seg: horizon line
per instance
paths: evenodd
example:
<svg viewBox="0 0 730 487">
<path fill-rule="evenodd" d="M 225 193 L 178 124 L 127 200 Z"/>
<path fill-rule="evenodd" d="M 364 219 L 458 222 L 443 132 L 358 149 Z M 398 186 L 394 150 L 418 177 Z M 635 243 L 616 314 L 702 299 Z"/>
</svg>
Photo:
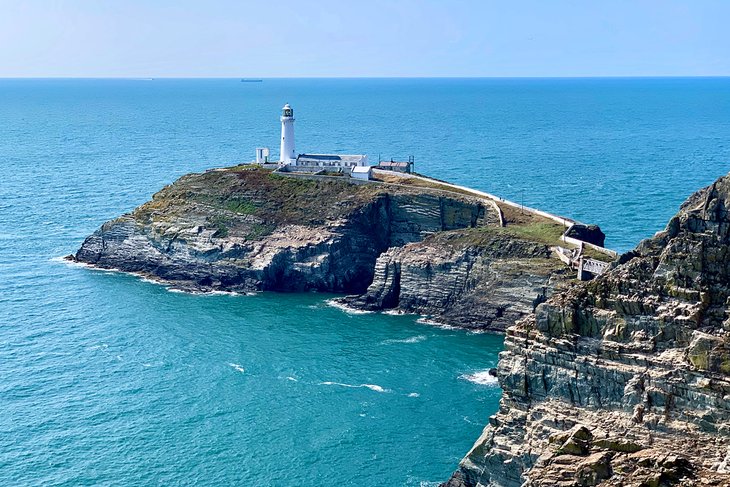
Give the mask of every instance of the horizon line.
<svg viewBox="0 0 730 487">
<path fill-rule="evenodd" d="M 579 75 L 557 76 L 258 76 L 254 77 L 238 76 L 0 76 L 0 80 L 240 80 L 252 79 L 259 80 L 298 80 L 337 79 L 347 80 L 364 79 L 382 80 L 393 79 L 460 79 L 464 80 L 503 79 L 687 79 L 730 78 L 730 73 L 720 75 Z"/>
</svg>

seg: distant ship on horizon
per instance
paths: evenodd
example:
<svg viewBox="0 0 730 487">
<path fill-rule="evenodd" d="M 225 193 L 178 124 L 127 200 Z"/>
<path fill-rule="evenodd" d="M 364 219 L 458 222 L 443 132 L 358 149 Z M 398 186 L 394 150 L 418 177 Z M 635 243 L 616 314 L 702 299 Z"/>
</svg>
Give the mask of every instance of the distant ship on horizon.
<svg viewBox="0 0 730 487">
<path fill-rule="evenodd" d="M 244 82 L 263 82 L 263 79 L 262 79 L 243 78 L 239 81 Z"/>
</svg>

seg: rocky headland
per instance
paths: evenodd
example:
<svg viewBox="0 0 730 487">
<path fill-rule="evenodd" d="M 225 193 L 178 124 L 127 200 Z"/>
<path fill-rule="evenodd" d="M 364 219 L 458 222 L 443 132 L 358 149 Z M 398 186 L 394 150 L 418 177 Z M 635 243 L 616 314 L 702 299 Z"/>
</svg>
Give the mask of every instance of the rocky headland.
<svg viewBox="0 0 730 487">
<path fill-rule="evenodd" d="M 98 267 L 136 273 L 189 291 L 318 291 L 350 294 L 341 301 L 348 306 L 371 310 L 391 309 L 430 316 L 432 320 L 457 326 L 501 331 L 532 311 L 536 305 L 571 280 L 576 274 L 551 254 L 565 228 L 558 223 L 439 185 L 438 181 L 394 178 L 362 184 L 349 178 L 287 176 L 253 166 L 238 166 L 185 176 L 155 194 L 151 200 L 131 212 L 102 225 L 69 259 Z"/>
<path fill-rule="evenodd" d="M 425 315 L 437 322 L 458 326 L 507 332 L 497 372 L 504 393 L 499 409 L 446 486 L 450 487 L 636 486 L 635 487 L 730 485 L 730 178 L 726 177 L 690 197 L 664 230 L 619 258 L 605 273 L 587 284 L 575 281 L 575 271 L 556 258 L 552 249 L 566 229 L 547 218 L 430 181 L 391 178 L 363 184 L 345 178 L 284 176 L 257 167 L 239 166 L 184 176 L 132 212 L 104 224 L 69 259 L 98 267 L 136 273 L 190 291 L 315 291 L 347 293 L 340 301 L 345 305 L 368 310 L 394 310 Z M 603 233 L 594 227 L 575 227 L 567 236 L 603 244 Z"/>
<path fill-rule="evenodd" d="M 589 283 L 573 284 L 538 306 L 535 312 L 508 329 L 497 373 L 504 393 L 499 408 L 446 487 L 632 486 L 636 487 L 730 485 L 730 177 L 726 176 L 690 197 L 663 231 L 641 243 L 636 249 L 621 256 L 610 270 Z"/>
</svg>

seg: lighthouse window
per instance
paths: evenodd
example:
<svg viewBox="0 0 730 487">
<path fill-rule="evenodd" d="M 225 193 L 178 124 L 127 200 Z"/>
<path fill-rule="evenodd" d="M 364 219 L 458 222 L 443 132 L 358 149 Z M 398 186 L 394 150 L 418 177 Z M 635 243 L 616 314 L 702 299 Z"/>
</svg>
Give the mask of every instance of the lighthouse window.
<svg viewBox="0 0 730 487">
<path fill-rule="evenodd" d="M 289 117 L 293 115 L 292 110 L 293 109 L 285 109 L 284 111 L 284 115 L 285 117 Z"/>
</svg>

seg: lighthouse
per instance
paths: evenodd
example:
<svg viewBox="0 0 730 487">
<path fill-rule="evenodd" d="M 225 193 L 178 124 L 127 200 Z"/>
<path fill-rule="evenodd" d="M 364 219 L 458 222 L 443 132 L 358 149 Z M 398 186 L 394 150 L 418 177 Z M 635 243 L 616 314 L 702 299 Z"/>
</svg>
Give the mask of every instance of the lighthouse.
<svg viewBox="0 0 730 487">
<path fill-rule="evenodd" d="M 296 161 L 297 157 L 295 150 L 294 127 L 294 123 L 293 110 L 288 103 L 282 108 L 281 125 L 281 134 L 280 157 L 281 164 L 292 164 Z"/>
</svg>

